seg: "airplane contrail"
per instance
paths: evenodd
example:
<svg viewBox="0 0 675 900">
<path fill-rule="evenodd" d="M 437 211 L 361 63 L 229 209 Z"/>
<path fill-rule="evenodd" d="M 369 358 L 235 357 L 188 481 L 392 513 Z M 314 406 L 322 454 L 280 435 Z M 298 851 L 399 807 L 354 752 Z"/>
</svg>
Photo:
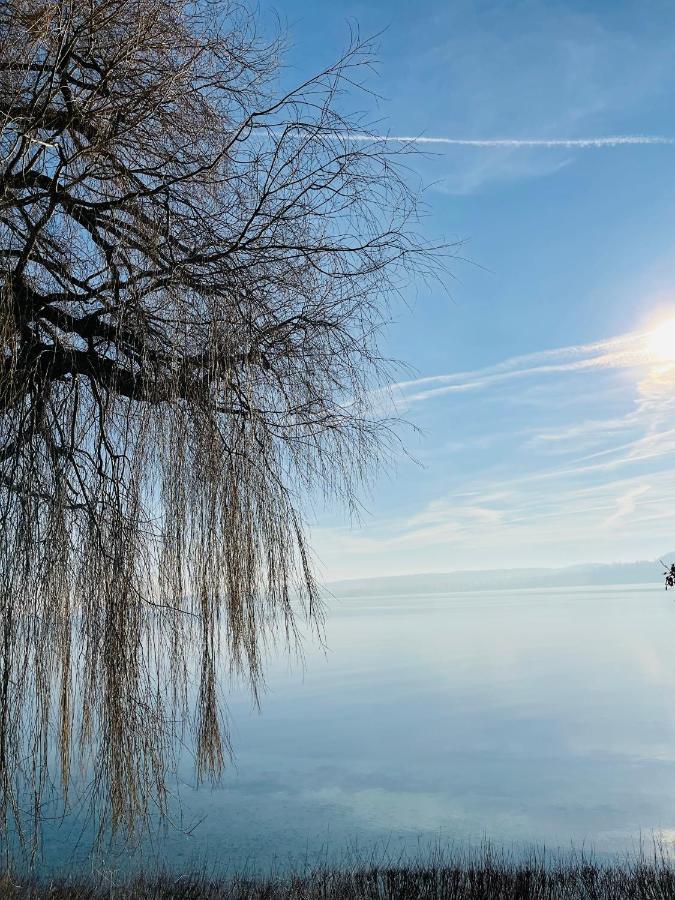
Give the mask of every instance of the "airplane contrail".
<svg viewBox="0 0 675 900">
<path fill-rule="evenodd" d="M 341 132 L 335 132 L 333 136 L 353 141 L 428 144 L 474 147 L 517 148 L 535 147 L 552 148 L 558 147 L 567 148 L 596 148 L 632 145 L 675 145 L 675 138 L 655 135 L 619 135 L 602 137 L 549 139 L 476 139 L 441 137 L 420 135 L 416 136 Z"/>
</svg>

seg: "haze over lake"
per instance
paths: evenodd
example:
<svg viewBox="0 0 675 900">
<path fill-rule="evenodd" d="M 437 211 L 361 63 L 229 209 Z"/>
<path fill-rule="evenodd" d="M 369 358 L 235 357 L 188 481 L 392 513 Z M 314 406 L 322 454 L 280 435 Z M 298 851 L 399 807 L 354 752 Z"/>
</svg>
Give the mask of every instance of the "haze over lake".
<svg viewBox="0 0 675 900">
<path fill-rule="evenodd" d="M 180 792 L 184 833 L 171 828 L 145 850 L 172 867 L 205 860 L 211 866 L 263 868 L 322 857 L 340 858 L 348 847 L 414 852 L 419 844 L 452 842 L 474 846 L 485 838 L 507 847 L 592 848 L 602 854 L 629 851 L 655 834 L 668 841 L 675 831 L 675 602 L 659 584 L 538 588 L 445 593 L 335 596 L 328 604 L 326 652 L 308 638 L 304 667 L 281 657 L 271 660 L 261 714 L 254 712 L 243 688 L 229 698 L 235 758 L 220 787 L 192 789 L 193 772 L 186 756 Z M 86 838 L 75 850 L 69 822 L 46 828 L 45 863 L 58 866 L 87 856 Z M 112 866 L 129 861 L 127 852 L 105 861 Z"/>
</svg>

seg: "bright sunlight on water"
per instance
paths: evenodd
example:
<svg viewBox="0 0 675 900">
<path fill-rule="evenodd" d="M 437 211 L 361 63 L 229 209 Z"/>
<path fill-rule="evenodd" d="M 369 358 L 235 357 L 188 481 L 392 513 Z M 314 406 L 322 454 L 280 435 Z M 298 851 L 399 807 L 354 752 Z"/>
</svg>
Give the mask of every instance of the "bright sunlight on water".
<svg viewBox="0 0 675 900">
<path fill-rule="evenodd" d="M 203 864 L 234 869 L 280 865 L 320 855 L 337 859 L 349 848 L 388 847 L 390 854 L 439 841 L 475 845 L 486 838 L 509 849 L 544 843 L 548 848 L 590 847 L 601 854 L 635 849 L 640 839 L 675 836 L 675 606 L 671 594 L 653 586 L 508 591 L 331 600 L 327 623 L 327 651 L 309 641 L 303 668 L 278 658 L 271 663 L 261 714 L 252 711 L 244 690 L 229 699 L 236 760 L 219 787 L 193 790 L 191 767 L 186 759 L 176 824 L 143 850 L 169 865 Z M 70 822 L 47 828 L 44 860 L 52 867 L 82 860 L 87 851 L 86 839 L 74 850 Z M 127 852 L 105 860 L 111 866 L 130 860 Z"/>
</svg>

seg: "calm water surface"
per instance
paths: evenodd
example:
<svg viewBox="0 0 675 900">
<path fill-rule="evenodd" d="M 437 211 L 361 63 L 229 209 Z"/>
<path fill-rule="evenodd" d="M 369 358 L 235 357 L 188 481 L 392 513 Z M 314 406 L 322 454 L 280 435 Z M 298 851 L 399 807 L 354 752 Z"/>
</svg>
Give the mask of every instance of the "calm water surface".
<svg viewBox="0 0 675 900">
<path fill-rule="evenodd" d="M 180 866 L 198 863 L 231 868 L 280 866 L 319 855 L 340 858 L 347 848 L 367 850 L 386 845 L 390 854 L 433 842 L 476 845 L 484 839 L 515 848 L 537 843 L 553 848 L 586 847 L 607 854 L 635 849 L 640 838 L 675 838 L 675 605 L 673 595 L 656 586 L 631 586 L 339 599 L 331 601 L 326 625 L 327 649 L 308 643 L 304 667 L 280 659 L 272 660 L 261 712 L 255 712 L 243 690 L 229 698 L 236 760 L 219 787 L 193 789 L 191 768 L 186 764 L 180 789 L 183 831 L 169 828 L 150 848 L 165 864 Z M 49 827 L 44 850 L 47 864 L 83 862 L 86 843 L 74 850 L 73 829 Z"/>
</svg>

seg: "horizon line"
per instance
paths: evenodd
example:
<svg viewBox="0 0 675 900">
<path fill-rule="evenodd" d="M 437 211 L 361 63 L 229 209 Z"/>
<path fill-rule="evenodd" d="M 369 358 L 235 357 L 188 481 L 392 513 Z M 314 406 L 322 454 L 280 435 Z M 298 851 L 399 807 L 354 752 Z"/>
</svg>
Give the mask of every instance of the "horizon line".
<svg viewBox="0 0 675 900">
<path fill-rule="evenodd" d="M 513 573 L 548 573 L 552 572 L 561 573 L 571 570 L 584 569 L 608 569 L 626 566 L 653 565 L 667 565 L 661 557 L 667 558 L 673 555 L 675 551 L 671 550 L 656 558 L 645 558 L 626 561 L 575 563 L 568 563 L 561 565 L 504 567 L 464 569 L 451 569 L 440 571 L 421 571 L 399 574 L 385 574 L 352 576 L 326 579 L 322 583 L 325 587 L 343 582 L 347 582 L 386 579 L 435 577 L 443 577 L 457 575 L 479 575 Z"/>
</svg>

